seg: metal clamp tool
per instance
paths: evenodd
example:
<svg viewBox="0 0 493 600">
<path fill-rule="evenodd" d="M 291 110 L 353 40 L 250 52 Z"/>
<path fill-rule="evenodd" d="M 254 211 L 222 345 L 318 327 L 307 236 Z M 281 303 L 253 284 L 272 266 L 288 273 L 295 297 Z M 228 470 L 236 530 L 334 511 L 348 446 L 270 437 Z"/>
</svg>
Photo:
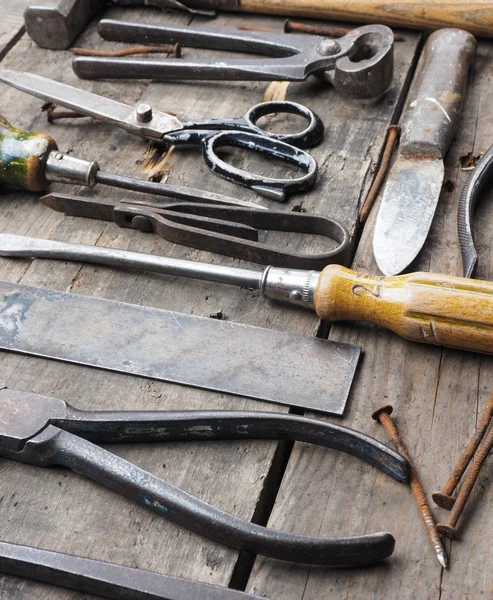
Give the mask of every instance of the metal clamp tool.
<svg viewBox="0 0 493 600">
<path fill-rule="evenodd" d="M 390 533 L 377 533 L 348 538 L 314 538 L 272 530 L 243 520 L 213 507 L 100 447 L 92 442 L 206 441 L 216 439 L 288 439 L 312 443 L 348 453 L 379 469 L 398 481 L 406 481 L 408 474 L 408 462 L 397 453 L 370 437 L 342 426 L 294 415 L 243 411 L 133 412 L 103 412 L 81 411 L 56 398 L 4 389 L 0 392 L 0 456 L 13 460 L 43 467 L 54 465 L 65 466 L 131 499 L 178 524 L 230 547 L 278 559 L 306 564 L 352 566 L 373 563 L 391 555 L 396 541 Z"/>
<path fill-rule="evenodd" d="M 80 113 L 118 126 L 145 139 L 168 145 L 180 145 L 201 144 L 205 162 L 212 171 L 226 180 L 245 186 L 268 198 L 284 202 L 287 194 L 304 191 L 314 186 L 317 174 L 317 165 L 312 156 L 300 149 L 316 145 L 323 138 L 324 124 L 314 112 L 302 105 L 292 102 L 266 102 L 253 106 L 243 117 L 224 119 L 207 119 L 187 121 L 170 114 L 154 110 L 150 105 L 142 103 L 135 107 L 39 76 L 27 73 L 3 70 L 0 73 L 0 81 L 45 100 L 74 110 Z M 302 170 L 304 174 L 282 179 L 259 175 L 234 167 L 219 157 L 216 151 L 227 146 L 232 146 L 258 152 L 267 157 L 279 159 Z M 260 118 L 273 113 L 295 114 L 307 121 L 307 127 L 293 134 L 277 134 L 264 130 L 256 124 Z"/>
<path fill-rule="evenodd" d="M 73 62 L 74 71 L 81 78 L 110 78 L 176 80 L 275 80 L 302 81 L 312 74 L 332 83 L 340 94 L 354 98 L 367 98 L 378 97 L 388 89 L 392 82 L 393 66 L 393 34 L 390 28 L 382 25 L 368 25 L 353 30 L 343 37 L 336 40 L 313 35 L 279 34 L 263 32 L 246 32 L 227 29 L 158 26 L 105 19 L 100 22 L 99 32 L 106 39 L 115 41 L 145 43 L 181 43 L 185 46 L 255 53 L 275 58 L 242 59 L 180 60 L 179 65 L 168 59 L 152 60 L 76 57 Z"/>
<path fill-rule="evenodd" d="M 258 263 L 294 268 L 321 269 L 331 263 L 345 264 L 348 258 L 350 237 L 346 228 L 336 220 L 318 214 L 258 210 L 217 205 L 186 203 L 159 204 L 134 201 L 116 201 L 52 193 L 40 198 L 50 208 L 68 215 L 113 221 L 120 226 L 154 233 L 171 242 Z M 258 241 L 258 230 L 270 230 L 322 235 L 335 241 L 338 247 L 330 251 L 318 254 L 305 254 L 281 249 Z"/>
</svg>

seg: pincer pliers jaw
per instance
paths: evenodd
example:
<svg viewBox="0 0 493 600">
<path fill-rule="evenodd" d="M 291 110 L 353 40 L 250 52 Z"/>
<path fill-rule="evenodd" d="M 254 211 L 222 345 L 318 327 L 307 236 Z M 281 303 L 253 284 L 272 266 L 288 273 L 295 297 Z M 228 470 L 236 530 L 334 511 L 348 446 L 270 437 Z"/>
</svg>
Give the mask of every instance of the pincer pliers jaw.
<svg viewBox="0 0 493 600">
<path fill-rule="evenodd" d="M 232 439 L 287 439 L 317 444 L 349 453 L 376 467 L 398 481 L 406 481 L 408 474 L 408 463 L 403 457 L 368 436 L 338 425 L 294 415 L 243 411 L 117 412 L 100 412 L 80 411 L 58 399 L 4 389 L 0 393 L 0 409 L 3 416 L 0 426 L 0 457 L 44 467 L 52 465 L 65 466 L 131 499 L 178 524 L 233 548 L 281 560 L 327 566 L 353 566 L 373 563 L 392 555 L 395 543 L 393 535 L 384 532 L 345 538 L 314 538 L 276 531 L 243 520 L 217 509 L 126 461 L 93 443 L 156 441 Z"/>
</svg>

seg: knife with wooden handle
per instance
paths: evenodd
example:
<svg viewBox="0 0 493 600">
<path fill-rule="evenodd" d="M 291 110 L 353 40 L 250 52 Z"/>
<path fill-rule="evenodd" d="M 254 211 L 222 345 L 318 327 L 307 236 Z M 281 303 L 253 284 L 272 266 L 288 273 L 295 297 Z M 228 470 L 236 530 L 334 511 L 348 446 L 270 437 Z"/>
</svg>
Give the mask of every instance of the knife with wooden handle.
<svg viewBox="0 0 493 600">
<path fill-rule="evenodd" d="M 424 47 L 406 102 L 400 123 L 402 133 L 397 158 L 390 171 L 384 190 L 374 229 L 373 245 L 374 255 L 379 268 L 386 275 L 397 275 L 406 269 L 418 255 L 427 237 L 440 196 L 444 175 L 443 160 L 452 140 L 459 120 L 466 88 L 468 72 L 475 54 L 476 40 L 470 33 L 458 29 L 444 29 L 431 34 Z"/>
</svg>

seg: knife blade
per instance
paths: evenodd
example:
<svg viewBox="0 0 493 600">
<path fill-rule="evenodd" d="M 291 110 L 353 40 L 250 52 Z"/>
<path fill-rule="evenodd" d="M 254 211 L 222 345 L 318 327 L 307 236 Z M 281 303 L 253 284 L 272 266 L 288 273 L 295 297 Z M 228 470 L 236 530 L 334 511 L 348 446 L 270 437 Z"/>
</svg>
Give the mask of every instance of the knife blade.
<svg viewBox="0 0 493 600">
<path fill-rule="evenodd" d="M 423 49 L 400 122 L 402 131 L 398 156 L 390 171 L 384 190 L 374 229 L 373 250 L 378 267 L 387 276 L 397 275 L 409 266 L 419 253 L 428 235 L 440 196 L 444 175 L 444 158 L 452 140 L 459 120 L 466 88 L 468 72 L 474 56 L 477 43 L 474 37 L 464 30 L 448 28 L 437 31 L 430 35 Z"/>
</svg>

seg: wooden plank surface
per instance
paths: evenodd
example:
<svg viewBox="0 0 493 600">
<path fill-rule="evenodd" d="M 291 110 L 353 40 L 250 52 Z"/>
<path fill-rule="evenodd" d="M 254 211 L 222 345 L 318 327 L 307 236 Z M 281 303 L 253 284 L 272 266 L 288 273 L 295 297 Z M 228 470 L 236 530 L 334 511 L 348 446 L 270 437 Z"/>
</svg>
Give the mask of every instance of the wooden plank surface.
<svg viewBox="0 0 493 600">
<path fill-rule="evenodd" d="M 284 598 L 310 600 L 322 598 L 382 598 L 450 600 L 455 599 L 490 598 L 493 591 L 491 531 L 493 526 L 491 474 L 492 464 L 487 462 L 460 524 L 461 541 L 446 544 L 451 558 L 450 570 L 442 570 L 427 539 L 409 487 L 402 485 L 342 454 L 327 453 L 296 443 L 269 523 L 272 527 L 324 536 L 353 535 L 378 531 L 390 531 L 397 540 L 394 556 L 383 564 L 371 568 L 332 572 L 287 566 L 260 559 L 256 562 L 247 590 L 264 593 L 273 600 Z M 395 420 L 421 477 L 437 520 L 446 520 L 448 513 L 434 506 L 430 494 L 440 489 L 472 433 L 476 422 L 493 387 L 493 361 L 491 357 L 411 343 L 379 328 L 357 324 L 333 326 L 330 338 L 362 344 L 364 357 L 352 390 L 350 408 L 343 423 L 388 442 L 382 427 L 371 419 L 372 412 L 384 404 L 393 404 Z M 456 230 L 457 202 L 467 174 L 459 168 L 460 159 L 470 153 L 477 156 L 490 146 L 492 137 L 490 88 L 493 45 L 482 41 L 479 46 L 475 69 L 472 73 L 462 120 L 455 140 L 446 160 L 446 180 L 450 182 L 443 192 L 428 241 L 413 269 L 462 275 L 462 268 Z M 479 278 L 491 279 L 493 275 L 491 256 L 491 194 L 484 201 L 474 221 L 481 253 Z M 373 210 L 362 236 L 353 267 L 373 275 L 378 273 L 371 247 L 374 220 L 377 210 Z"/>
<path fill-rule="evenodd" d="M 0 499 L 3 539 L 225 585 L 240 582 L 248 576 L 247 562 L 238 562 L 238 553 L 191 533 L 74 474 L 61 469 L 46 470 L 1 460 Z M 288 211 L 295 205 L 340 218 L 354 234 L 357 213 L 380 152 L 387 126 L 395 116 L 409 70 L 413 65 L 419 35 L 406 33 L 406 41 L 396 46 L 396 77 L 394 87 L 382 101 L 351 102 L 337 96 L 329 86 L 313 81 L 288 86 L 287 98 L 302 102 L 319 112 L 327 127 L 325 141 L 313 151 L 321 169 L 316 191 L 294 198 L 282 207 Z M 41 260 L 0 260 L 0 277 L 7 280 L 207 316 L 221 313 L 231 320 L 310 335 L 318 331 L 318 320 L 310 313 L 266 303 L 257 292 L 168 277 Z M 116 453 L 210 503 L 243 518 L 263 522 L 280 468 L 275 459 L 277 444 L 265 442 L 222 442 L 194 444 L 145 444 L 112 446 Z M 273 405 L 40 359 L 0 353 L 0 374 L 11 388 L 58 396 L 83 409 L 120 409 L 237 408 L 281 410 Z M 189 118 L 238 115 L 263 98 L 265 83 L 221 82 L 192 85 L 187 83 L 107 82 L 78 81 L 70 67 L 71 54 L 38 49 L 25 35 L 1 62 L 3 67 L 34 72 L 130 103 L 145 99 L 156 107 Z M 63 217 L 40 204 L 34 194 L 1 191 L 0 231 L 123 248 L 227 264 L 252 266 L 242 262 L 173 245 L 157 238 L 97 221 Z M 143 169 L 150 169 L 146 143 L 118 129 L 88 120 L 48 124 L 40 111 L 41 102 L 10 88 L 2 88 L 3 115 L 18 126 L 46 132 L 55 137 L 61 150 L 86 159 L 97 159 L 104 170 L 144 177 Z M 176 149 L 165 157 L 153 156 L 164 180 L 254 200 L 254 194 L 212 176 L 205 166 L 199 150 L 186 151 Z M 8 598 L 78 598 L 82 595 L 5 576 L 0 578 L 0 591 Z M 222 15 L 213 25 L 231 26 L 246 22 L 281 31 L 281 19 Z M 300 236 L 283 238 L 276 234 L 268 238 L 296 250 L 319 251 L 321 241 Z M 93 24 L 76 45 L 113 47 L 99 40 Z M 108 15 L 150 20 L 148 11 L 112 9 Z M 190 17 L 152 11 L 153 21 L 187 23 Z M 126 197 L 125 193 L 101 187 L 90 191 L 73 188 L 83 194 Z M 303 524 L 311 512 L 300 506 L 291 515 Z M 260 594 L 269 594 L 274 581 L 255 584 Z M 319 498 L 317 485 L 310 483 L 305 490 Z M 187 55 L 208 56 L 208 52 L 187 50 Z M 250 165 L 246 157 L 235 156 L 240 165 Z M 317 519 L 301 531 L 310 534 Z M 262 200 L 263 204 L 279 209 L 279 205 Z M 354 473 L 361 473 L 361 465 L 357 462 Z"/>
<path fill-rule="evenodd" d="M 21 37 L 25 31 L 23 15 L 25 8 L 29 5 L 29 0 L 2 0 L 0 6 L 2 9 L 2 18 L 0 22 L 0 61 Z"/>
</svg>

